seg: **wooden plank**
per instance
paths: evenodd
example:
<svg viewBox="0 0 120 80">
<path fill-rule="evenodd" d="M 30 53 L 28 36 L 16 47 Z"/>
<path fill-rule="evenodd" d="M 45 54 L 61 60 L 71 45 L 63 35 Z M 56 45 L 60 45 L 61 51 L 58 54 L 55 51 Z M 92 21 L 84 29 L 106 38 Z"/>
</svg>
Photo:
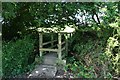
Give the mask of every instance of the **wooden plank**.
<svg viewBox="0 0 120 80">
<path fill-rule="evenodd" d="M 65 41 L 61 43 L 61 45 L 65 44 Z"/>
<path fill-rule="evenodd" d="M 65 45 L 61 50 L 61 51 L 65 50 Z"/>
<path fill-rule="evenodd" d="M 58 49 L 55 49 L 43 48 L 38 49 L 41 51 L 49 51 L 58 52 Z"/>
<path fill-rule="evenodd" d="M 50 43 L 56 42 L 58 40 L 52 40 L 54 41 L 49 41 L 42 44 L 43 46 L 46 45 Z"/>
<path fill-rule="evenodd" d="M 65 27 L 66 28 L 61 28 L 61 29 L 56 27 L 48 28 L 42 28 L 44 27 L 40 28 L 37 28 L 38 33 L 39 32 L 50 33 L 54 33 L 52 32 L 57 33 L 70 33 L 75 32 L 75 25 L 64 25 Z M 72 27 L 74 26 L 74 28 Z"/>
</svg>

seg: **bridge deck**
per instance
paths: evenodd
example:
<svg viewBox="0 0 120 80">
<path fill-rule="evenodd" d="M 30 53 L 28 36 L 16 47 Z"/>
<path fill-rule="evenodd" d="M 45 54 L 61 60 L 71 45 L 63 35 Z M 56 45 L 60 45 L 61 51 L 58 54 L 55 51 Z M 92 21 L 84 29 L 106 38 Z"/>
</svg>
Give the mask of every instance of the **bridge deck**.
<svg viewBox="0 0 120 80">
<path fill-rule="evenodd" d="M 34 77 L 35 79 L 35 77 L 39 78 L 43 78 L 48 77 L 46 78 L 51 78 L 55 77 L 57 70 L 57 66 L 55 65 L 57 60 L 57 54 L 52 52 L 50 53 L 48 53 L 43 56 L 43 63 L 39 65 L 38 66 L 38 67 L 34 69 L 31 73 L 30 75 L 29 73 L 28 79 L 30 77 Z"/>
</svg>

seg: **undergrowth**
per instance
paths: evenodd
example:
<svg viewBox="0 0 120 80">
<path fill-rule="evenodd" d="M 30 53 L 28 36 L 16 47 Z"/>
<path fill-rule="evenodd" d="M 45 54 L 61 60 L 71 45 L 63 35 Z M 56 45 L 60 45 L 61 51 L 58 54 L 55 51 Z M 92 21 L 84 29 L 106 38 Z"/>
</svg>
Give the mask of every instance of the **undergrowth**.
<svg viewBox="0 0 120 80">
<path fill-rule="evenodd" d="M 3 77 L 14 77 L 18 75 L 22 74 L 29 71 L 33 69 L 34 65 L 32 63 L 31 65 L 31 60 L 35 59 L 34 58 L 33 53 L 34 49 L 34 45 L 35 41 L 32 39 L 31 38 L 29 34 L 28 36 L 26 36 L 21 39 L 19 39 L 15 41 L 3 42 L 2 49 L 2 53 L 3 51 L 2 56 L 2 67 Z"/>
<path fill-rule="evenodd" d="M 118 74 L 118 64 L 117 66 L 118 61 L 118 53 L 115 54 L 117 54 L 116 58 L 115 55 L 114 57 L 110 57 L 108 56 L 113 55 L 113 52 L 107 52 L 110 48 L 108 50 L 108 46 L 110 39 L 109 37 L 99 38 L 98 35 L 91 32 L 90 31 L 86 32 L 82 32 L 78 31 L 79 32 L 76 32 L 72 38 L 72 40 L 70 42 L 72 46 L 69 47 L 70 50 L 67 58 L 67 65 L 65 66 L 65 70 L 74 73 L 75 77 L 76 79 L 76 77 L 83 78 L 112 78 L 117 75 L 114 74 Z M 114 59 L 117 58 L 117 60 L 114 60 L 116 62 L 113 62 L 113 59 Z M 114 47 L 117 46 L 116 44 Z"/>
</svg>

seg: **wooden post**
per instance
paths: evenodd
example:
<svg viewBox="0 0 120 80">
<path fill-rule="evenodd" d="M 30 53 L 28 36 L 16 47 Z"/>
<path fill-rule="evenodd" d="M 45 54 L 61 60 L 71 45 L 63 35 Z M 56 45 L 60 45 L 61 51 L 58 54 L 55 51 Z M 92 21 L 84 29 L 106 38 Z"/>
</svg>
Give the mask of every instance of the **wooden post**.
<svg viewBox="0 0 120 80">
<path fill-rule="evenodd" d="M 58 33 L 58 57 L 61 61 L 62 60 L 61 53 L 61 33 Z"/>
<path fill-rule="evenodd" d="M 66 38 L 65 36 L 66 42 L 66 46 L 65 44 L 66 48 L 66 54 L 68 54 L 68 40 L 67 36 L 68 34 L 66 32 Z"/>
<path fill-rule="evenodd" d="M 43 50 L 42 52 L 41 50 L 43 42 L 43 34 L 41 32 L 39 35 L 39 42 L 40 54 L 40 58 L 42 55 Z"/>
</svg>

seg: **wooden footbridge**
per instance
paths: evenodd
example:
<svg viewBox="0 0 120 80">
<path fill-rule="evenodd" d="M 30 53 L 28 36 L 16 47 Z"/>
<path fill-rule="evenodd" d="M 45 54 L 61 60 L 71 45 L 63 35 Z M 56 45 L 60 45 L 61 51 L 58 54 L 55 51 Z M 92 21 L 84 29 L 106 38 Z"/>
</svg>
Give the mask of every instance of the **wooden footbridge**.
<svg viewBox="0 0 120 80">
<path fill-rule="evenodd" d="M 57 76 L 56 73 L 62 70 L 63 71 L 65 70 L 61 69 L 59 71 L 59 67 L 58 67 L 55 65 L 53 64 L 56 64 L 57 58 L 58 57 L 61 62 L 61 60 L 63 61 L 65 60 L 62 60 L 63 54 L 62 54 L 64 50 L 67 55 L 68 51 L 68 38 L 73 35 L 72 34 L 75 30 L 75 29 L 71 27 L 73 27 L 72 25 L 70 26 L 65 26 L 65 30 L 64 28 L 60 28 L 60 29 L 55 27 L 53 28 L 37 28 L 37 30 L 39 33 L 39 48 L 40 56 L 42 56 L 45 51 L 49 51 L 51 53 L 47 53 L 47 54 L 42 57 L 44 57 L 43 59 L 43 63 L 41 64 L 37 67 L 29 74 L 28 78 L 31 77 L 41 77 L 39 78 L 46 77 L 51 77 L 51 78 L 55 77 L 59 77 L 60 75 Z M 49 40 L 49 37 L 47 41 L 49 42 L 45 42 L 43 38 L 44 38 L 45 34 L 51 38 Z M 63 75 L 64 74 L 61 74 L 61 78 Z M 58 35 L 53 35 L 56 34 Z M 57 52 L 57 56 L 56 54 Z"/>
<path fill-rule="evenodd" d="M 37 28 L 37 30 L 39 33 L 39 48 L 40 56 L 42 56 L 44 51 L 49 51 L 56 52 L 58 55 L 58 57 L 61 61 L 62 59 L 62 51 L 65 50 L 67 54 L 68 52 L 68 35 L 70 37 L 75 30 L 73 27 L 72 29 L 73 25 L 67 26 L 66 24 L 65 28 L 60 28 L 60 29 L 55 27 L 51 28 Z M 47 34 L 51 36 L 51 40 L 47 42 L 44 42 L 43 44 L 43 35 L 46 34 Z M 54 37 L 53 34 L 57 34 L 58 38 L 57 40 L 54 40 L 55 38 L 54 39 L 55 35 Z M 46 48 L 42 47 L 49 44 L 50 44 L 52 45 L 48 48 Z M 62 39 L 64 36 L 65 38 L 65 39 L 63 42 Z M 57 48 L 53 48 L 56 46 L 57 45 Z M 57 42 L 57 44 L 55 44 L 53 43 Z"/>
</svg>

